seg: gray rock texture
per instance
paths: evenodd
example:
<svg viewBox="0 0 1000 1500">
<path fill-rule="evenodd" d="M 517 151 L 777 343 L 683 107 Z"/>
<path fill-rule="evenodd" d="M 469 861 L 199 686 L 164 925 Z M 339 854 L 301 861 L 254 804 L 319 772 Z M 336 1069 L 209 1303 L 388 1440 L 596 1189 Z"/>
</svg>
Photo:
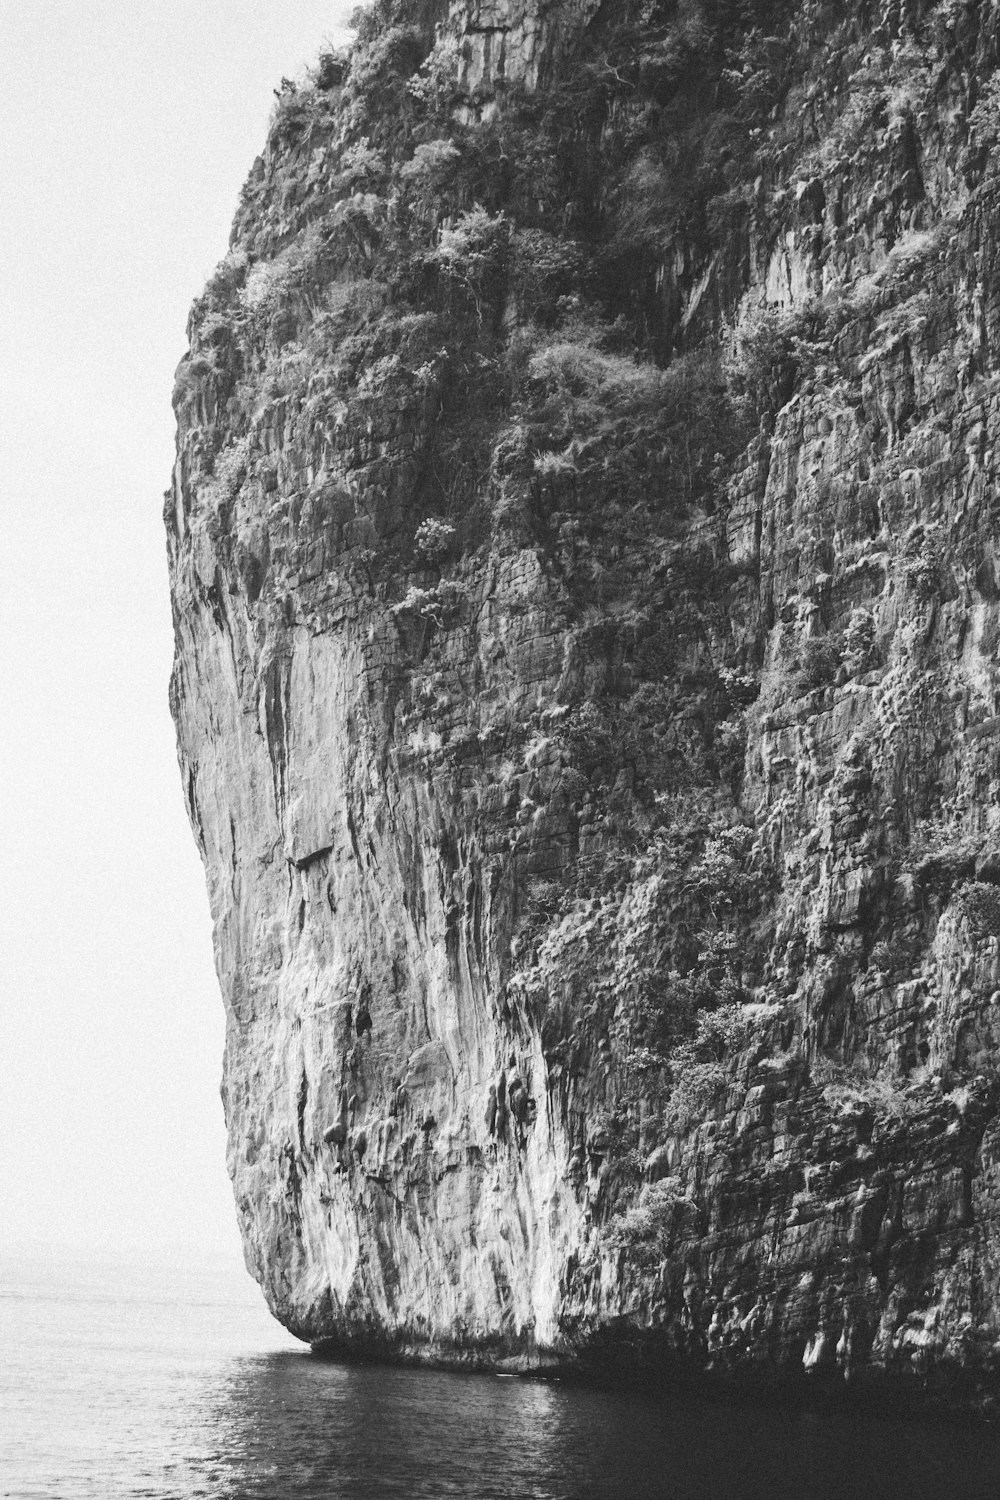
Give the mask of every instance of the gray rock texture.
<svg viewBox="0 0 1000 1500">
<path fill-rule="evenodd" d="M 614 5 L 456 0 L 449 11 L 383 3 L 348 57 L 324 56 L 309 83 L 285 89 L 239 205 L 230 251 L 193 310 L 176 392 L 178 459 L 165 510 L 176 633 L 172 702 L 190 817 L 205 865 L 228 1025 L 224 1085 L 231 1173 L 248 1263 L 278 1319 L 316 1345 L 492 1365 L 660 1356 L 694 1372 L 870 1380 L 989 1396 L 1000 1350 L 1000 722 L 998 535 L 1000 408 L 1000 80 L 996 8 L 971 1 Z"/>
</svg>

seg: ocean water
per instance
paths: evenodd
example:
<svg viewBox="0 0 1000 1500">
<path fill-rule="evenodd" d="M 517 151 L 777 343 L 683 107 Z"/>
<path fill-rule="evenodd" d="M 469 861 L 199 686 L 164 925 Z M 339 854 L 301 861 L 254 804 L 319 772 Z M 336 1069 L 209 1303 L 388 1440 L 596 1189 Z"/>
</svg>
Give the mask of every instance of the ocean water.
<svg viewBox="0 0 1000 1500">
<path fill-rule="evenodd" d="M 38 1500 L 133 1497 L 299 1500 L 390 1496 L 511 1500 L 749 1500 L 810 1500 L 1000 1496 L 1000 1433 L 993 1430 L 731 1406 L 610 1394 L 497 1377 L 340 1366 L 315 1359 L 260 1313 L 250 1288 L 244 1301 L 208 1272 L 16 1265 L 0 1261 L 0 1495 Z"/>
</svg>

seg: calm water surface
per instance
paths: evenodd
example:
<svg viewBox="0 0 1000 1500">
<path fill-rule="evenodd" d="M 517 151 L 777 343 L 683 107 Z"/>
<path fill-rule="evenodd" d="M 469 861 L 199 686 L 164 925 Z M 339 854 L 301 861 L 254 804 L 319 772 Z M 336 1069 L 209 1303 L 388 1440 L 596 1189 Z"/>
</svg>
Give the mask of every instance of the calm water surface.
<svg viewBox="0 0 1000 1500">
<path fill-rule="evenodd" d="M 617 1500 L 675 1496 L 675 1500 L 807 1500 L 831 1497 L 1000 1497 L 1000 1432 L 804 1413 L 779 1414 L 710 1404 L 655 1401 L 498 1378 L 337 1366 L 317 1361 L 207 1275 L 35 1267 L 31 1272 L 0 1261 L 0 1495 L 45 1500 L 133 1497 L 311 1500 L 329 1497 L 482 1497 L 488 1500 Z"/>
</svg>

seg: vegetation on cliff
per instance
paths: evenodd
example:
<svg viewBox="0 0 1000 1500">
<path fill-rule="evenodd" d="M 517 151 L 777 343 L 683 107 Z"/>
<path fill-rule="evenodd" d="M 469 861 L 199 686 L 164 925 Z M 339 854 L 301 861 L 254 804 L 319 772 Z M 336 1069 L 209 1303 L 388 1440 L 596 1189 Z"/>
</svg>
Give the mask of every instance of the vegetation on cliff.
<svg viewBox="0 0 1000 1500">
<path fill-rule="evenodd" d="M 998 959 L 996 580 L 987 466 L 994 425 L 996 21 L 975 3 L 682 0 L 566 9 L 548 36 L 541 20 L 472 28 L 467 17 L 381 0 L 355 17 L 356 43 L 279 92 L 266 150 L 246 182 L 228 254 L 194 308 L 177 390 L 188 529 L 211 548 L 205 595 L 218 613 L 228 579 L 266 632 L 338 630 L 346 591 L 396 631 L 392 659 L 373 669 L 397 772 L 447 785 L 498 909 L 488 978 L 503 1052 L 540 1039 L 552 1109 L 571 1143 L 567 1171 L 592 1232 L 561 1280 L 568 1339 L 602 1319 L 602 1266 L 617 1264 L 618 1313 L 661 1316 L 676 1348 L 724 1363 L 781 1356 L 833 1363 L 992 1359 L 988 1316 L 968 1332 L 993 1205 L 983 1153 L 999 1092 L 991 1056 Z M 539 607 L 538 660 L 519 659 L 505 691 L 497 617 Z M 928 1175 L 921 1206 L 906 1205 L 908 1163 L 922 1151 Z M 499 596 L 497 577 L 527 557 L 534 585 Z M 448 956 L 457 975 L 461 902 L 449 896 Z M 442 887 L 459 878 L 459 854 L 441 838 Z"/>
</svg>

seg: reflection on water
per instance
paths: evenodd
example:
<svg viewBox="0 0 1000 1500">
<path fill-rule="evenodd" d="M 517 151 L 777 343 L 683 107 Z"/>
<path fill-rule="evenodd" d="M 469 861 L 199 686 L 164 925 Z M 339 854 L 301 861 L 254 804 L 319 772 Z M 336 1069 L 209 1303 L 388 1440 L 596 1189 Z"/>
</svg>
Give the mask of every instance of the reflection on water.
<svg viewBox="0 0 1000 1500">
<path fill-rule="evenodd" d="M 225 1386 L 213 1420 L 227 1497 L 278 1495 L 292 1497 L 442 1496 L 529 1497 L 535 1500 L 638 1500 L 671 1496 L 679 1500 L 749 1500 L 754 1497 L 837 1500 L 853 1497 L 997 1496 L 1000 1492 L 1000 1438 L 996 1434 L 902 1422 L 867 1423 L 841 1415 L 785 1413 L 690 1402 L 672 1403 L 537 1383 L 374 1367 L 347 1370 L 293 1354 L 243 1362 Z"/>
<path fill-rule="evenodd" d="M 559 1471 L 561 1403 L 558 1391 L 538 1384 L 378 1367 L 346 1368 L 292 1354 L 242 1362 L 226 1385 L 212 1421 L 218 1449 L 227 1453 L 232 1469 L 226 1495 L 351 1496 L 543 1496 L 575 1492 L 552 1484 Z"/>
<path fill-rule="evenodd" d="M 296 1500 L 393 1496 L 536 1500 L 703 1500 L 840 1500 L 844 1497 L 994 1497 L 1000 1495 L 1000 1433 L 909 1422 L 867 1422 L 841 1414 L 787 1413 L 594 1392 L 532 1382 L 376 1367 L 349 1368 L 318 1361 L 261 1320 L 258 1308 L 172 1285 L 16 1277 L 0 1280 L 0 1494 L 49 1500 L 131 1497 Z"/>
</svg>

